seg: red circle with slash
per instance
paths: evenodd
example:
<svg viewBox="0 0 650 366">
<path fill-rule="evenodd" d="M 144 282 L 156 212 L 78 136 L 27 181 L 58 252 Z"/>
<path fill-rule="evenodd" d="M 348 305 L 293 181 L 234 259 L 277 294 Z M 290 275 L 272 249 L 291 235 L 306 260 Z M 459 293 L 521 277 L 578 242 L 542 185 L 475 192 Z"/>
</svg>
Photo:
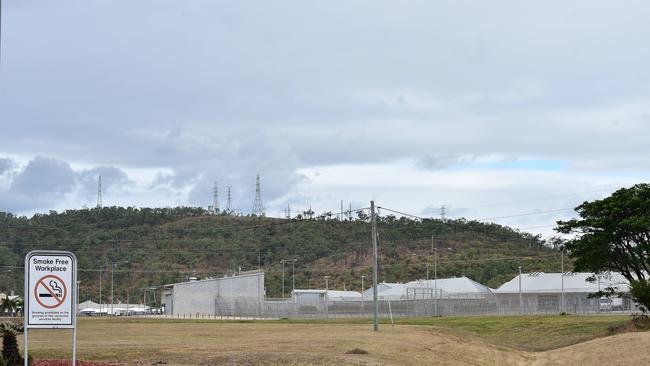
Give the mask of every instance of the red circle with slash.
<svg viewBox="0 0 650 366">
<path fill-rule="evenodd" d="M 38 280 L 34 289 L 34 294 L 37 302 L 42 306 L 49 309 L 53 309 L 58 307 L 63 304 L 67 296 L 67 288 L 64 282 L 60 277 L 53 275 L 46 275 Z M 46 301 L 42 299 L 52 299 L 55 301 Z M 51 286 L 51 282 L 55 282 L 55 286 Z M 58 287 L 59 283 L 62 287 Z M 46 282 L 49 278 L 50 280 Z M 46 304 L 47 302 L 51 304 Z"/>
</svg>

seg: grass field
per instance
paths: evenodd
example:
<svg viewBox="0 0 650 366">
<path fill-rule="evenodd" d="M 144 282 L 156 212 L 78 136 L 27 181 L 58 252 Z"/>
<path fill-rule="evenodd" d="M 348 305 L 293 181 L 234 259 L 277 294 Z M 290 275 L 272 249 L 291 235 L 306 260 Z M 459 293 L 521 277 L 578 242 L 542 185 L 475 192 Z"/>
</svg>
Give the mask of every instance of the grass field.
<svg viewBox="0 0 650 366">
<path fill-rule="evenodd" d="M 293 320 L 241 322 L 206 320 L 185 320 L 126 318 L 99 319 L 95 318 L 81 318 L 79 322 L 78 353 L 80 359 L 115 361 L 126 364 L 139 365 L 165 364 L 170 365 L 321 365 L 341 364 L 364 365 L 419 365 L 427 363 L 449 365 L 559 365 L 574 359 L 573 365 L 586 363 L 575 362 L 576 358 L 598 356 L 598 342 L 614 342 L 618 339 L 624 339 L 615 347 L 629 347 L 639 342 L 644 350 L 650 339 L 650 332 L 625 334 L 604 338 L 612 327 L 618 327 L 629 321 L 628 316 L 523 316 L 519 317 L 484 317 L 399 319 L 394 327 L 383 323 L 379 332 L 372 332 L 370 320 L 309 322 Z M 37 358 L 64 358 L 69 356 L 70 331 L 34 330 L 30 332 L 30 353 Z M 650 350 L 648 355 L 638 354 L 642 364 L 650 361 Z M 347 354 L 354 349 L 364 350 L 369 354 Z M 556 356 L 560 357 L 556 363 L 546 363 Z"/>
</svg>

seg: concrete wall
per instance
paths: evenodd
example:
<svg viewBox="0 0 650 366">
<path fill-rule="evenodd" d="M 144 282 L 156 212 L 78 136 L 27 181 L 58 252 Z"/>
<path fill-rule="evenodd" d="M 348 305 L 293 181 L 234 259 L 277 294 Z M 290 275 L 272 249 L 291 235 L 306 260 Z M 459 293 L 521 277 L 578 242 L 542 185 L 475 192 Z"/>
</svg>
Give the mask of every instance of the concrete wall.
<svg viewBox="0 0 650 366">
<path fill-rule="evenodd" d="M 237 300 L 248 303 L 263 302 L 265 297 L 264 280 L 264 273 L 255 271 L 231 277 L 227 277 L 173 284 L 167 287 L 165 299 L 165 313 L 169 315 L 216 315 L 226 307 L 236 306 Z"/>
</svg>

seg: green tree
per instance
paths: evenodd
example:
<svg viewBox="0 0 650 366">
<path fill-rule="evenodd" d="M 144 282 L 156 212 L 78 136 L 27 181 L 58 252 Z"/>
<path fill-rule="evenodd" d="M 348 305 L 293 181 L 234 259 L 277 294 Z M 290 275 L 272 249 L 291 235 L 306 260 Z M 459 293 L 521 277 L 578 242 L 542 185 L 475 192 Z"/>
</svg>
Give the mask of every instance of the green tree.
<svg viewBox="0 0 650 366">
<path fill-rule="evenodd" d="M 17 298 L 11 299 L 8 298 L 10 297 L 5 297 L 4 299 L 0 300 L 0 313 L 8 314 L 13 316 L 15 314 L 19 312 L 19 311 L 22 307 L 22 301 Z"/>
<path fill-rule="evenodd" d="M 567 221 L 559 221 L 556 230 L 565 234 L 576 234 L 575 238 L 566 241 L 566 248 L 574 262 L 575 269 L 579 271 L 588 271 L 596 273 L 604 271 L 615 271 L 620 273 L 630 282 L 632 298 L 647 310 L 650 306 L 650 284 L 647 279 L 650 272 L 650 184 L 638 184 L 630 188 L 620 189 L 607 198 L 581 204 L 576 209 L 581 218 Z"/>
<path fill-rule="evenodd" d="M 17 336 L 23 333 L 24 329 L 22 324 L 15 322 L 2 322 L 0 325 L 0 335 L 3 339 L 2 356 L 6 365 L 23 365 L 23 359 L 20 353 L 17 340 Z"/>
</svg>

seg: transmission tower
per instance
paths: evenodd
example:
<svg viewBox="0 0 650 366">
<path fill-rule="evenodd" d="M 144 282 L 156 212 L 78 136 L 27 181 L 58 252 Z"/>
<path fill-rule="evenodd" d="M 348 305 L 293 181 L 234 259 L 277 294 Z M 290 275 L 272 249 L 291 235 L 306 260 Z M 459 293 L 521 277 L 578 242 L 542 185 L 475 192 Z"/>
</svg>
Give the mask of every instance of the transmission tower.
<svg viewBox="0 0 650 366">
<path fill-rule="evenodd" d="M 288 202 L 287 207 L 285 210 L 285 216 L 287 219 L 291 219 L 291 210 L 290 205 Z"/>
<path fill-rule="evenodd" d="M 102 202 L 102 195 L 101 178 L 101 174 L 98 178 L 98 183 L 97 200 L 96 207 L 98 208 L 102 208 L 103 203 Z"/>
<path fill-rule="evenodd" d="M 229 214 L 231 211 L 231 186 L 228 186 L 227 189 L 227 197 L 226 206 L 226 210 Z"/>
<path fill-rule="evenodd" d="M 213 209 L 214 213 L 219 213 L 219 204 L 218 189 L 218 185 L 217 181 L 214 182 L 213 193 Z"/>
<path fill-rule="evenodd" d="M 261 197 L 260 179 L 260 175 L 258 174 L 257 173 L 256 180 L 256 190 L 255 197 L 252 214 L 256 216 L 262 217 L 265 216 L 264 208 Z"/>
<path fill-rule="evenodd" d="M 444 221 L 445 219 L 447 207 L 444 205 L 443 204 L 440 208 L 440 212 L 441 220 L 443 220 Z"/>
</svg>

